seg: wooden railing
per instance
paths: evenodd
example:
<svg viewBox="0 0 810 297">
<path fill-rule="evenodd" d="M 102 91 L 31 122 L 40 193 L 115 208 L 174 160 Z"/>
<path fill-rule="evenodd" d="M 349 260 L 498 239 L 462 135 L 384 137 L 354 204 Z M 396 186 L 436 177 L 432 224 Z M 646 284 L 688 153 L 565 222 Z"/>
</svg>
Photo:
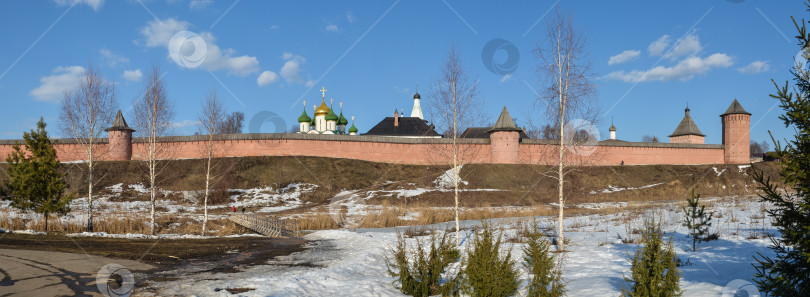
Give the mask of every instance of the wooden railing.
<svg viewBox="0 0 810 297">
<path fill-rule="evenodd" d="M 232 221 L 237 224 L 245 227 L 261 234 L 271 237 L 298 237 L 300 232 L 297 223 L 255 214 L 233 214 L 228 218 Z"/>
</svg>

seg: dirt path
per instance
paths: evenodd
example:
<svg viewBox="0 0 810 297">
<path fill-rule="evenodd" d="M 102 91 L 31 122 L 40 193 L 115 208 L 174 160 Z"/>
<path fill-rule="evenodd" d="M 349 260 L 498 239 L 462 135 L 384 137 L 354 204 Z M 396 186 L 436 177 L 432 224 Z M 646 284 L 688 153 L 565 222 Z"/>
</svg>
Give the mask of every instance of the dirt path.
<svg viewBox="0 0 810 297">
<path fill-rule="evenodd" d="M 81 254 L 46 251 L 0 249 L 0 278 L 0 296 L 26 295 L 31 296 L 102 296 L 96 285 L 96 278 L 98 273 L 105 265 L 113 263 L 118 264 L 133 272 L 149 270 L 155 268 L 154 266 L 136 261 Z"/>
<path fill-rule="evenodd" d="M 0 297 L 9 296 L 102 296 L 96 284 L 96 278 L 103 267 L 108 264 L 119 264 L 124 274 L 131 271 L 133 278 L 131 282 L 137 288 L 170 280 L 164 272 L 190 267 L 213 272 L 226 272 L 255 265 L 265 264 L 269 259 L 303 250 L 304 239 L 284 239 L 260 237 L 242 237 L 199 239 L 129 239 L 68 237 L 63 235 L 52 235 L 3 234 L 0 238 Z M 117 284 L 110 285 L 114 290 L 125 281 L 119 278 Z"/>
</svg>

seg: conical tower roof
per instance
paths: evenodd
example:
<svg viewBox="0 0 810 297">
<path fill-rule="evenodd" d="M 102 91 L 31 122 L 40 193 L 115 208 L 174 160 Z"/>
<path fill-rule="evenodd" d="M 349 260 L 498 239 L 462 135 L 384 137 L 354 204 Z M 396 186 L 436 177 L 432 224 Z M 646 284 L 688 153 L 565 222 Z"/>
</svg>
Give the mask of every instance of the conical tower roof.
<svg viewBox="0 0 810 297">
<path fill-rule="evenodd" d="M 523 131 L 517 127 L 511 117 L 505 105 L 498 119 L 491 129 L 486 132 L 507 131 Z"/>
<path fill-rule="evenodd" d="M 129 131 L 136 131 L 128 126 L 120 109 L 119 109 L 111 127 L 110 127 L 104 130 L 106 131 L 121 130 Z"/>
<path fill-rule="evenodd" d="M 699 129 L 693 120 L 690 115 L 690 109 L 687 107 L 685 110 L 685 116 L 679 124 L 676 129 L 669 137 L 681 136 L 686 135 L 690 135 L 705 136 Z"/>
<path fill-rule="evenodd" d="M 751 113 L 748 113 L 735 98 L 734 100 L 727 110 L 721 116 L 721 117 L 726 115 L 735 114 L 742 114 L 751 115 Z"/>
</svg>

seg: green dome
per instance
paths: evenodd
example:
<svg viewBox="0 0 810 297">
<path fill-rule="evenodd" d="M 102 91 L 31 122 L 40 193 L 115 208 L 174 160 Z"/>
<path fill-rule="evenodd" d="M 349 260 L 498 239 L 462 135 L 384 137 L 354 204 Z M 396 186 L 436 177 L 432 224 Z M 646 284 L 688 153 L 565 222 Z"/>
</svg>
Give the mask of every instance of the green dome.
<svg viewBox="0 0 810 297">
<path fill-rule="evenodd" d="M 311 129 L 315 129 L 316 125 L 316 122 L 314 117 L 313 117 L 311 122 L 310 123 Z"/>
<path fill-rule="evenodd" d="M 336 121 L 339 119 L 337 115 L 330 109 L 328 113 L 325 117 L 325 120 L 328 121 Z"/>
<path fill-rule="evenodd" d="M 348 120 L 344 117 L 342 112 L 341 110 L 337 124 L 338 125 L 346 125 L 348 124 Z"/>
<path fill-rule="evenodd" d="M 352 125 L 349 129 L 349 131 L 348 129 L 349 133 L 357 133 L 358 131 L 358 130 L 354 125 L 353 123 Z"/>
<path fill-rule="evenodd" d="M 300 123 L 305 122 L 311 122 L 312 120 L 307 114 L 305 110 L 301 113 L 303 114 L 298 118 L 298 122 Z"/>
</svg>

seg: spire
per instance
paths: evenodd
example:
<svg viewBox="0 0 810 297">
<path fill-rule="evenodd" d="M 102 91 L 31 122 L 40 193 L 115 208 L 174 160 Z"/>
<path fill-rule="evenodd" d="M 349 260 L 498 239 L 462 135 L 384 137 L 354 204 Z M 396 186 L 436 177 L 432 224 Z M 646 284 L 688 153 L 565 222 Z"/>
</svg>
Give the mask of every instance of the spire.
<svg viewBox="0 0 810 297">
<path fill-rule="evenodd" d="M 120 109 L 119 109 L 113 122 L 111 127 L 110 127 L 104 130 L 108 132 L 115 130 L 123 130 L 130 131 L 134 132 L 135 130 L 129 127 L 126 122 Z"/>
<path fill-rule="evenodd" d="M 414 105 L 413 106 L 412 112 L 410 116 L 413 117 L 417 117 L 423 120 L 424 120 L 423 113 L 421 107 L 420 100 L 421 102 L 421 97 L 419 93 L 418 92 L 418 83 L 416 92 L 413 96 Z"/>
<path fill-rule="evenodd" d="M 609 129 L 609 131 L 616 131 L 616 127 L 614 126 L 613 117 L 611 120 L 611 125 Z"/>
<path fill-rule="evenodd" d="M 493 127 L 486 132 L 507 131 L 516 131 L 521 132 L 519 131 L 523 131 L 517 127 L 511 117 L 505 105 L 498 119 Z"/>
</svg>

